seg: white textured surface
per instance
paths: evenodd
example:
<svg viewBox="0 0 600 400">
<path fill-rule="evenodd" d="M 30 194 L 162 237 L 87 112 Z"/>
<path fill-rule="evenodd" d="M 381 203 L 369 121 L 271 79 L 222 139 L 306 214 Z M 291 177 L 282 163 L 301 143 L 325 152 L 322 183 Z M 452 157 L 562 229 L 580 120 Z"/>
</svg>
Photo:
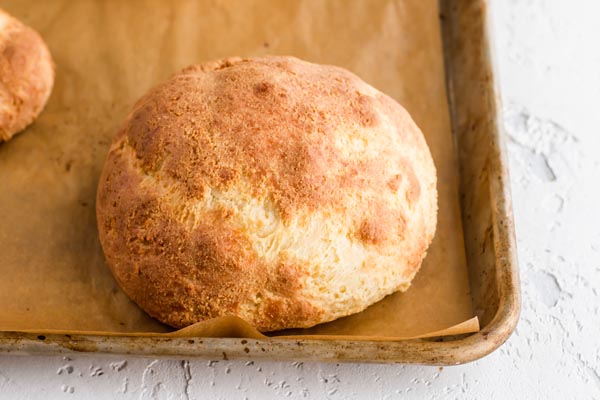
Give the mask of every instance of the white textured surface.
<svg viewBox="0 0 600 400">
<path fill-rule="evenodd" d="M 468 365 L 447 368 L 389 365 L 206 361 L 159 361 L 133 358 L 74 356 L 70 358 L 0 356 L 0 399 L 31 399 L 137 398 L 141 399 L 256 398 L 290 397 L 297 398 L 522 399 L 600 399 L 600 131 L 600 26 L 597 22 L 600 6 L 599 0 L 492 0 L 497 56 L 504 100 L 518 245 L 522 279 L 523 311 L 518 330 L 503 347 L 488 357 Z"/>
</svg>

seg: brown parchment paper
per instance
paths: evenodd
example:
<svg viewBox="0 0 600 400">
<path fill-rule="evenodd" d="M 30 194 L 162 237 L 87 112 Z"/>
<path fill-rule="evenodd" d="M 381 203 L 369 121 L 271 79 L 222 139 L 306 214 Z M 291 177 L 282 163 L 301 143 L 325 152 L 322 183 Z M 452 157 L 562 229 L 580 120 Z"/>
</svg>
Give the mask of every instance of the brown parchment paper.
<svg viewBox="0 0 600 400">
<path fill-rule="evenodd" d="M 38 30 L 47 42 L 56 63 L 56 85 L 45 111 L 31 127 L 0 148 L 0 330 L 34 331 L 104 332 L 108 334 L 160 334 L 172 330 L 150 318 L 126 297 L 112 277 L 104 261 L 97 234 L 94 205 L 97 181 L 113 135 L 134 101 L 149 88 L 189 64 L 232 55 L 290 54 L 310 61 L 342 65 L 404 104 L 423 131 L 431 148 L 438 172 L 439 208 L 438 231 L 420 273 L 407 293 L 392 295 L 358 314 L 312 328 L 276 333 L 280 335 L 317 335 L 323 339 L 341 335 L 356 338 L 405 338 L 464 333 L 478 330 L 470 299 L 458 198 L 458 184 L 446 97 L 437 0 L 307 0 L 291 1 L 243 0 L 163 1 L 9 0 L 0 2 L 0 7 Z M 171 334 L 178 335 L 263 337 L 240 319 L 227 317 L 202 323 Z"/>
</svg>

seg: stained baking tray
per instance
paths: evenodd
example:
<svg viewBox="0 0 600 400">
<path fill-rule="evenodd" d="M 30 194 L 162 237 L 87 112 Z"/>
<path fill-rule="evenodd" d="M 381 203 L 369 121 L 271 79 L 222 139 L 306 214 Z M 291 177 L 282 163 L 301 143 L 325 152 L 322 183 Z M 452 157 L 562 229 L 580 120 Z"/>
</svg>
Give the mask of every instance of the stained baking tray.
<svg viewBox="0 0 600 400">
<path fill-rule="evenodd" d="M 498 119 L 499 97 L 495 84 L 492 54 L 490 50 L 487 2 L 478 0 L 441 0 L 439 4 L 439 21 L 441 29 L 447 93 L 458 166 L 460 206 L 463 228 L 463 239 L 473 307 L 483 329 L 476 333 L 438 338 L 407 340 L 322 340 L 311 338 L 287 338 L 275 337 L 267 339 L 190 337 L 160 337 L 156 336 L 28 332 L 0 331 L 0 351 L 18 354 L 45 353 L 61 353 L 75 351 L 181 357 L 279 359 L 343 361 L 394 362 L 447 365 L 467 362 L 486 355 L 502 344 L 516 327 L 519 311 L 519 287 L 506 158 L 501 126 Z M 399 0 L 387 4 L 397 12 L 402 12 L 405 1 Z M 219 23 L 236 23 L 225 17 Z M 74 112 L 73 119 L 86 117 Z M 86 21 L 75 21 L 84 29 Z M 67 171 L 72 167 L 69 160 L 65 165 Z M 134 79 L 130 75 L 114 79 Z M 23 154 L 23 162 L 33 162 Z M 82 62 L 86 62 L 86 54 L 81 54 Z M 66 85 L 57 77 L 57 85 Z M 95 95 L 102 97 L 102 87 Z M 215 8 L 223 4 L 215 0 Z M 269 42 L 264 42 L 263 46 L 268 50 Z M 109 105 L 105 112 L 113 112 Z M 95 176 L 99 171 L 90 171 Z M 42 230 L 44 221 L 40 220 Z"/>
</svg>

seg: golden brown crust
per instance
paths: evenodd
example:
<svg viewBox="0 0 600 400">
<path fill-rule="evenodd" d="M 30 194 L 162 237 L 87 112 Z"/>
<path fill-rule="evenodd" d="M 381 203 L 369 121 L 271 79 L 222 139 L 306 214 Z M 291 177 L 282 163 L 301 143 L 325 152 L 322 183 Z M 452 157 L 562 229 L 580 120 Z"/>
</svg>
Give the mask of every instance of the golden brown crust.
<svg viewBox="0 0 600 400">
<path fill-rule="evenodd" d="M 390 292 L 406 287 L 417 270 L 434 233 L 436 208 L 435 169 L 421 133 L 401 106 L 341 68 L 312 64 L 289 57 L 267 57 L 251 59 L 233 58 L 189 67 L 155 88 L 138 101 L 114 141 L 99 184 L 97 210 L 100 237 L 109 266 L 126 293 L 153 317 L 178 328 L 201 320 L 227 314 L 237 314 L 263 331 L 310 326 L 360 310 Z M 356 267 L 347 265 L 342 245 L 359 255 Z M 373 288 L 363 282 L 371 276 L 355 274 L 355 268 L 375 273 Z M 305 255 L 314 253 L 329 258 L 321 262 Z M 340 283 L 329 274 L 340 275 Z"/>
<path fill-rule="evenodd" d="M 0 142 L 7 141 L 18 132 L 22 130 L 36 118 L 44 107 L 52 89 L 54 78 L 54 66 L 49 52 L 41 37 L 32 29 L 0 10 Z"/>
</svg>

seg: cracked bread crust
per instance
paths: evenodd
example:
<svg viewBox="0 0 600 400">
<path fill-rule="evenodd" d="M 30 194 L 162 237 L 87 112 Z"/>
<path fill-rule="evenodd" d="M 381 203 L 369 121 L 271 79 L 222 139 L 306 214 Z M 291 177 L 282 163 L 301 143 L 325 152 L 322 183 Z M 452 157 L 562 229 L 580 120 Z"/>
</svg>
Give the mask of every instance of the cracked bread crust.
<svg viewBox="0 0 600 400">
<path fill-rule="evenodd" d="M 7 141 L 34 121 L 43 109 L 50 95 L 54 80 L 54 66 L 49 51 L 39 34 L 6 13 L 0 10 L 0 142 Z"/>
<path fill-rule="evenodd" d="M 231 58 L 189 67 L 149 91 L 138 101 L 115 137 L 100 180 L 97 198 L 97 215 L 100 238 L 108 264 L 123 290 L 154 318 L 177 328 L 222 315 L 238 315 L 262 331 L 309 327 L 357 312 L 397 290 L 406 290 L 420 266 L 435 232 L 437 208 L 436 173 L 424 136 L 401 105 L 342 68 L 308 63 L 292 57 L 264 57 L 249 59 Z"/>
</svg>

